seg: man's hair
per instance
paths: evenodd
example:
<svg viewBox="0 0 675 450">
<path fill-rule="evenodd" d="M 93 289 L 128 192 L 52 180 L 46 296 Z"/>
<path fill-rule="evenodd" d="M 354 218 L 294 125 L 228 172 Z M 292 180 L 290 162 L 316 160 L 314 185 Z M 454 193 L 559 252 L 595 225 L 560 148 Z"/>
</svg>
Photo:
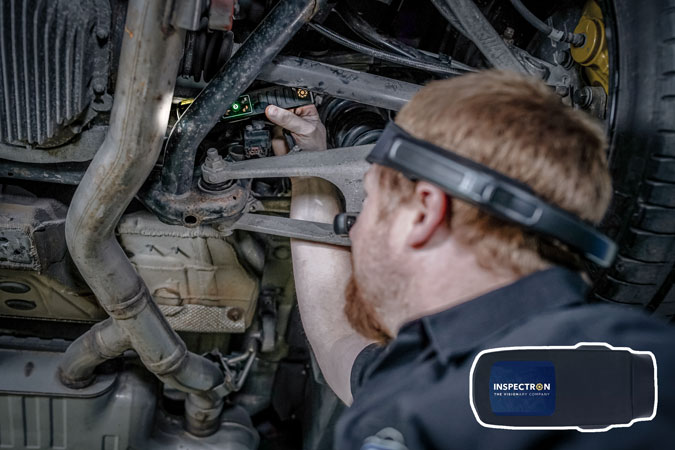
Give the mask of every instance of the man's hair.
<svg viewBox="0 0 675 450">
<path fill-rule="evenodd" d="M 396 117 L 396 123 L 412 135 L 471 159 L 526 184 L 541 198 L 592 223 L 598 223 L 603 217 L 611 198 L 611 183 L 605 152 L 607 145 L 604 133 L 598 124 L 585 113 L 564 105 L 559 97 L 541 81 L 512 73 L 497 71 L 485 71 L 450 79 L 433 82 L 421 89 Z M 489 215 L 462 201 L 453 201 L 448 211 L 447 223 L 458 241 L 474 250 L 478 264 L 487 269 L 508 269 L 522 276 L 550 265 L 543 249 L 551 249 L 548 242 L 518 226 Z M 389 200 L 384 214 L 412 198 L 416 184 L 390 168 L 380 167 L 380 184 Z"/>
</svg>

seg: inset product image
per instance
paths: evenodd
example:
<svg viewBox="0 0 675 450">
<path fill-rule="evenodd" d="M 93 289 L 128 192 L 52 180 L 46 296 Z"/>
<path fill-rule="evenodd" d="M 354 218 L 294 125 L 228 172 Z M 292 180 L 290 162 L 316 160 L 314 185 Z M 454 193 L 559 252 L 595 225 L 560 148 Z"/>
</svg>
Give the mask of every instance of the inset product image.
<svg viewBox="0 0 675 450">
<path fill-rule="evenodd" d="M 470 378 L 470 403 L 477 421 L 484 427 L 510 429 L 576 429 L 580 431 L 605 431 L 611 428 L 631 426 L 634 422 L 651 420 L 656 416 L 658 396 L 657 367 L 653 353 L 646 351 L 635 351 L 626 347 L 613 347 L 606 343 L 580 343 L 575 346 L 509 347 L 484 350 L 477 355 L 472 366 Z"/>
</svg>

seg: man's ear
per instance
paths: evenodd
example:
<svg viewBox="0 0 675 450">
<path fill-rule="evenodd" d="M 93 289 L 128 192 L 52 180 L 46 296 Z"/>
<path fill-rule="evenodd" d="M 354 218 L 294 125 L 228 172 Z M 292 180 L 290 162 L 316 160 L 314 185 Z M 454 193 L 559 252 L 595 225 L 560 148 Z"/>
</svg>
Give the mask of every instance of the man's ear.
<svg viewBox="0 0 675 450">
<path fill-rule="evenodd" d="M 447 208 L 450 207 L 449 200 L 444 191 L 432 184 L 424 181 L 419 181 L 416 185 L 414 197 L 412 204 L 414 210 L 413 219 L 413 223 L 406 239 L 406 244 L 411 247 L 418 248 L 426 244 L 432 237 L 439 227 L 443 225 L 446 215 Z"/>
</svg>

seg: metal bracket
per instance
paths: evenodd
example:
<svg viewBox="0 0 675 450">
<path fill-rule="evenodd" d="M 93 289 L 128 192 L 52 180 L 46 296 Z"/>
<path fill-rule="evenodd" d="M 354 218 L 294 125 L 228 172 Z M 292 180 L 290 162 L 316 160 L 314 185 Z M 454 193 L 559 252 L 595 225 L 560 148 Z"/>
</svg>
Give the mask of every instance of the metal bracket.
<svg viewBox="0 0 675 450">
<path fill-rule="evenodd" d="M 365 160 L 373 145 L 348 147 L 323 151 L 304 151 L 291 153 L 285 156 L 246 160 L 228 165 L 224 172 L 224 179 L 274 178 L 279 177 L 318 177 L 329 181 L 341 191 L 345 199 L 346 210 L 357 212 L 361 210 L 363 199 L 363 178 L 370 165 Z M 351 246 L 350 239 L 336 235 L 331 224 L 304 221 L 277 216 L 245 213 L 234 223 L 226 228 L 243 230 L 345 246 Z"/>
<path fill-rule="evenodd" d="M 461 32 L 474 43 L 492 65 L 497 68 L 510 70 L 521 73 L 527 73 L 521 62 L 516 58 L 509 47 L 485 17 L 473 0 L 438 0 L 433 2 L 439 10 L 451 23 L 456 22 L 461 26 Z"/>
<path fill-rule="evenodd" d="M 328 224 L 315 222 L 292 219 L 286 217 L 245 213 L 229 228 L 255 232 L 330 244 L 342 246 L 352 246 L 349 238 L 336 235 L 333 230 L 332 224 Z"/>
<path fill-rule="evenodd" d="M 269 178 L 282 177 L 317 177 L 329 181 L 341 191 L 345 199 L 345 206 L 347 211 L 360 211 L 364 197 L 363 190 L 363 178 L 370 165 L 365 160 L 373 145 L 347 147 L 322 151 L 308 151 L 296 152 L 283 156 L 247 160 L 230 164 L 224 171 L 225 177 L 231 179 Z"/>
<path fill-rule="evenodd" d="M 260 351 L 265 353 L 274 351 L 276 345 L 277 323 L 277 290 L 272 288 L 263 289 L 259 297 L 259 309 L 258 313 L 260 318 L 261 326 L 261 340 Z"/>
<path fill-rule="evenodd" d="M 228 31 L 232 29 L 233 23 L 233 16 L 234 16 L 236 0 L 211 0 L 209 7 L 209 14 L 208 25 L 209 29 L 214 30 Z"/>
<path fill-rule="evenodd" d="M 213 390 L 214 394 L 222 398 L 230 393 L 239 391 L 243 386 L 249 374 L 253 364 L 259 351 L 254 347 L 250 347 L 245 353 L 234 355 L 224 356 L 217 350 L 211 353 L 218 358 L 219 367 L 223 370 L 225 381 L 222 385 L 217 387 Z"/>
</svg>

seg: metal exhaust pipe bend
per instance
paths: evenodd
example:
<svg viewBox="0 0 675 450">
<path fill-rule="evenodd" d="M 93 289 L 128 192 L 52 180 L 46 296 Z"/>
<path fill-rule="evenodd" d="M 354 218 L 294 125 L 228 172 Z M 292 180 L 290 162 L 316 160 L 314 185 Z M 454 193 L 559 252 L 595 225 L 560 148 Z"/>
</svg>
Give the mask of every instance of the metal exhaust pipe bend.
<svg viewBox="0 0 675 450">
<path fill-rule="evenodd" d="M 168 120 L 172 96 L 183 45 L 184 30 L 162 30 L 165 0 L 129 0 L 114 102 L 107 136 L 84 176 L 73 198 L 66 220 L 66 238 L 70 254 L 87 283 L 111 318 L 95 327 L 72 344 L 66 353 L 60 368 L 61 380 L 67 385 L 77 388 L 92 382 L 94 368 L 104 360 L 117 356 L 127 349 L 133 348 L 147 368 L 166 384 L 188 393 L 186 427 L 194 435 L 207 435 L 217 430 L 223 395 L 223 374 L 216 364 L 187 350 L 184 343 L 169 325 L 115 238 L 114 230 L 123 212 L 148 176 L 159 155 Z"/>
</svg>

